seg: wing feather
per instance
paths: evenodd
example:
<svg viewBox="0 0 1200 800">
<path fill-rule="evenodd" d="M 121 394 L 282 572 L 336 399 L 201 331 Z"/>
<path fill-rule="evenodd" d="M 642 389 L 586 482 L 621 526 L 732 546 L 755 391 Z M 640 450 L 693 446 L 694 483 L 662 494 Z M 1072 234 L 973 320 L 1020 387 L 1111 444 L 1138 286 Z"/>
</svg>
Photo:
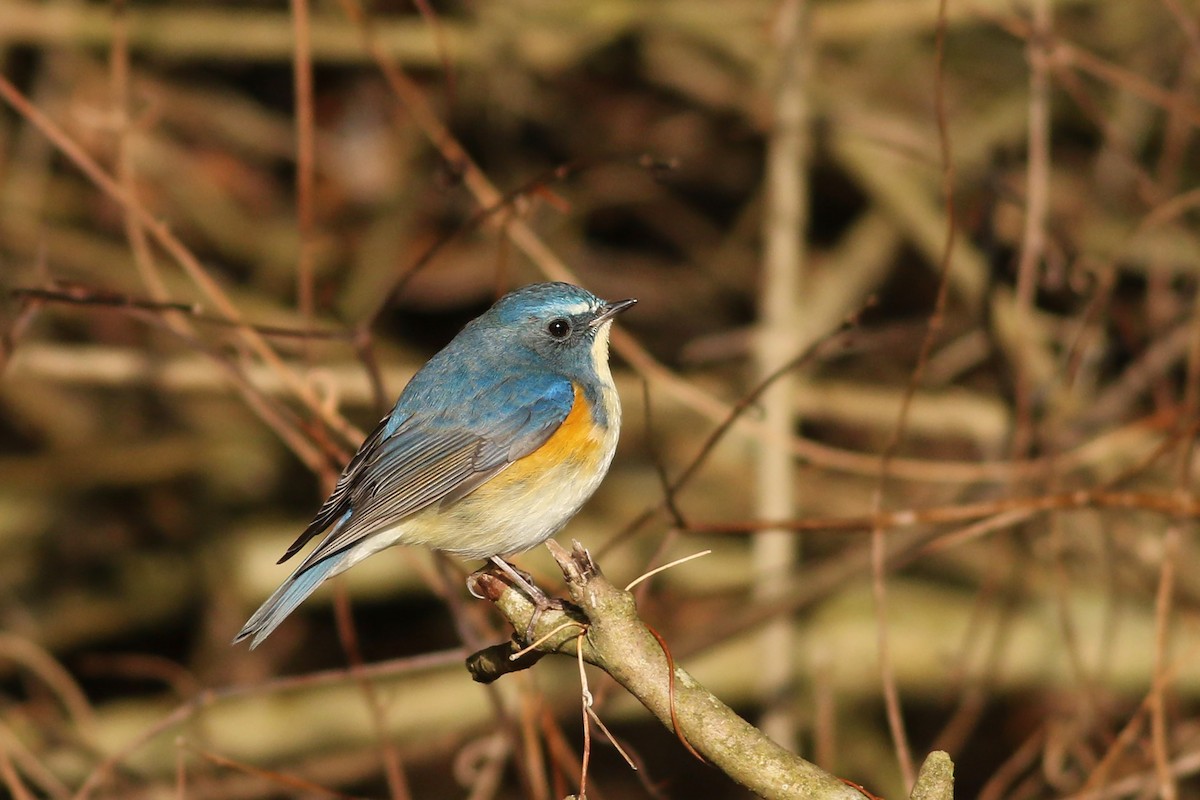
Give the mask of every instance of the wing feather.
<svg viewBox="0 0 1200 800">
<path fill-rule="evenodd" d="M 352 547 L 372 535 L 393 526 L 398 521 L 436 502 L 449 505 L 462 499 L 514 461 L 534 451 L 550 437 L 568 415 L 574 402 L 574 389 L 570 382 L 550 375 L 541 380 L 505 381 L 489 389 L 488 396 L 479 398 L 479 407 L 468 424 L 454 424 L 444 414 L 429 418 L 410 417 L 398 425 L 388 426 L 388 418 L 379 424 L 341 476 L 334 491 L 301 537 L 288 550 L 284 558 L 290 557 L 309 540 L 350 510 L 351 514 L 344 524 L 334 528 L 315 550 L 304 559 L 299 571 Z"/>
<path fill-rule="evenodd" d="M 357 477 L 363 472 L 362 468 L 383 441 L 387 438 L 393 415 L 389 414 L 382 419 L 364 441 L 354 456 L 344 469 L 331 493 L 308 526 L 277 561 L 280 565 L 292 557 L 311 539 L 329 527 L 349 510 L 349 492 Z"/>
</svg>

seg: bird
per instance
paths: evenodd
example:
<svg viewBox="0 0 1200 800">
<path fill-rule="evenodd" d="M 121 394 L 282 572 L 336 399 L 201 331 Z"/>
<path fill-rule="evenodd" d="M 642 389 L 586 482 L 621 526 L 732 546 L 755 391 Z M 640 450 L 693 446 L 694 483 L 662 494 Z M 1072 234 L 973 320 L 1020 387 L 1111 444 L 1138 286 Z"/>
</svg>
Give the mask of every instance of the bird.
<svg viewBox="0 0 1200 800">
<path fill-rule="evenodd" d="M 309 525 L 277 562 L 283 564 L 321 533 L 321 541 L 246 622 L 232 642 L 250 639 L 253 650 L 322 583 L 387 547 L 404 544 L 495 563 L 541 608 L 546 596 L 503 558 L 534 548 L 560 530 L 595 492 L 611 465 L 619 434 L 622 409 L 609 365 L 609 337 L 614 318 L 638 302 L 633 298 L 608 303 L 582 287 L 560 282 L 533 283 L 510 292 L 468 324 L 411 378 L 393 407 L 365 439 Z"/>
</svg>

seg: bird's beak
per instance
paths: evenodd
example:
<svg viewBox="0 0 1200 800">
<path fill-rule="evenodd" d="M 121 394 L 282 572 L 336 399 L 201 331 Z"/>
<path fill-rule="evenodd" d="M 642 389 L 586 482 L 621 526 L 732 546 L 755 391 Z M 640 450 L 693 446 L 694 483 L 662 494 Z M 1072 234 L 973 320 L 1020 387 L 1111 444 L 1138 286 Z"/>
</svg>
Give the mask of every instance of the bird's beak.
<svg viewBox="0 0 1200 800">
<path fill-rule="evenodd" d="M 631 298 L 623 300 L 605 303 L 595 318 L 589 323 L 589 327 L 594 328 L 610 320 L 617 315 L 629 309 L 638 302 L 635 298 Z"/>
</svg>

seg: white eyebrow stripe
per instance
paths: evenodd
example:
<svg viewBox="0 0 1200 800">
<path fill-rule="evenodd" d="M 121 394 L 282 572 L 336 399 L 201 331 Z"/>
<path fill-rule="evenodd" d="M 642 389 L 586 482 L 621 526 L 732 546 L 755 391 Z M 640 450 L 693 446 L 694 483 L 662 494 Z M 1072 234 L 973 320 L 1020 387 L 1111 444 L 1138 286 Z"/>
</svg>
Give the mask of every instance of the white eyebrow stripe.
<svg viewBox="0 0 1200 800">
<path fill-rule="evenodd" d="M 581 301 L 570 305 L 564 305 L 561 310 L 568 315 L 577 315 L 594 310 L 592 304 L 586 301 Z"/>
</svg>

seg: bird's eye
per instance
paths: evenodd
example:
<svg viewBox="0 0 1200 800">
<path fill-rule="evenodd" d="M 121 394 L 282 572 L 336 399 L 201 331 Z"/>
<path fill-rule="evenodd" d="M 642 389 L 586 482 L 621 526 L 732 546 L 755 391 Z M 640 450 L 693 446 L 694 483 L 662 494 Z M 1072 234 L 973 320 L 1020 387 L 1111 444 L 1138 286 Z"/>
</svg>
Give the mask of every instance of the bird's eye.
<svg viewBox="0 0 1200 800">
<path fill-rule="evenodd" d="M 567 337 L 571 330 L 571 326 L 567 320 L 560 318 L 556 318 L 548 323 L 546 327 L 547 332 L 555 339 L 563 339 Z"/>
</svg>

